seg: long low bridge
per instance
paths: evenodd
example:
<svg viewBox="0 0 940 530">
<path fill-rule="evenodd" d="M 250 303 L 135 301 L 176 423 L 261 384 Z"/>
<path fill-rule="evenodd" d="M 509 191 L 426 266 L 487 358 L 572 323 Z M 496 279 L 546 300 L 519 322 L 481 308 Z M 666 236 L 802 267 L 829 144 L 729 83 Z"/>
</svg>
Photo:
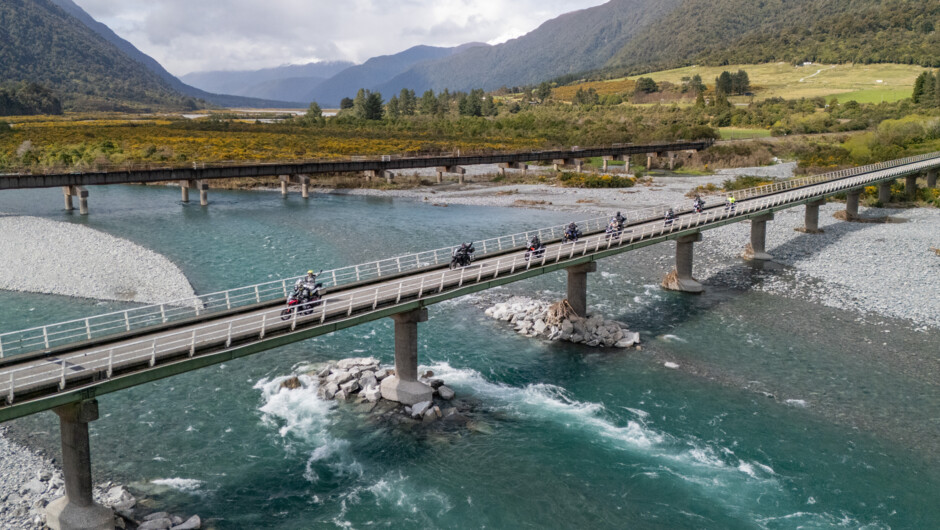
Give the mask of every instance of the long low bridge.
<svg viewBox="0 0 940 530">
<path fill-rule="evenodd" d="M 287 279 L 20 331 L 0 335 L 0 422 L 52 409 L 60 416 L 67 495 L 50 506 L 50 520 L 62 521 L 61 528 L 71 528 L 68 514 L 79 513 L 88 520 L 111 521 L 108 511 L 92 503 L 88 423 L 98 417 L 96 396 L 188 372 L 387 317 L 395 320 L 395 376 L 382 380 L 382 396 L 408 405 L 430 399 L 433 391 L 418 379 L 417 324 L 427 320 L 427 307 L 443 301 L 555 271 L 568 271 L 567 297 L 576 314 L 587 314 L 587 274 L 596 271 L 596 261 L 669 240 L 676 240 L 676 264 L 663 287 L 695 294 L 704 288 L 693 277 L 693 244 L 702 240 L 702 232 L 746 220 L 752 225 L 747 251 L 754 260 L 772 260 L 765 247 L 766 223 L 773 220 L 774 212 L 805 205 L 805 233 L 818 233 L 819 207 L 831 196 L 845 194 L 847 218 L 857 217 L 861 191 L 868 186 L 877 186 L 883 199 L 896 179 L 905 178 L 908 192 L 913 192 L 921 175 L 934 187 L 940 163 L 940 152 L 777 183 L 732 193 L 737 200 L 735 208 L 726 208 L 723 197 L 709 200 L 702 212 L 682 208 L 670 223 L 661 207 L 630 212 L 623 232 L 610 238 L 605 232 L 607 217 L 578 222 L 585 235 L 575 244 L 561 242 L 564 226 L 549 227 L 475 242 L 479 256 L 469 267 L 450 269 L 451 247 L 326 271 L 319 276 L 325 285 L 321 304 L 304 316 L 295 312 L 285 321 L 281 317 L 285 297 L 293 282 Z M 525 258 L 525 243 L 536 234 L 549 245 L 540 257 Z"/>
<path fill-rule="evenodd" d="M 456 174 L 461 185 L 466 171 L 464 166 L 485 165 L 498 165 L 503 175 L 508 169 L 526 171 L 528 162 L 553 162 L 556 169 L 566 166 L 580 170 L 585 160 L 591 158 L 602 158 L 605 172 L 609 161 L 618 160 L 626 162 L 628 171 L 631 156 L 646 155 L 648 169 L 658 156 L 668 157 L 668 167 L 672 170 L 679 153 L 704 150 L 714 144 L 712 139 L 705 140 L 641 145 L 622 144 L 600 147 L 524 151 L 466 155 L 450 154 L 431 156 L 405 157 L 388 155 L 375 158 L 357 157 L 352 160 L 311 161 L 291 163 L 241 163 L 234 165 L 195 164 L 191 167 L 141 167 L 108 171 L 49 173 L 28 173 L 0 175 L 0 190 L 61 187 L 64 193 L 66 210 L 73 210 L 73 196 L 79 199 L 81 214 L 88 214 L 88 186 L 122 184 L 138 184 L 160 182 L 179 182 L 182 192 L 182 202 L 189 202 L 190 189 L 199 191 L 201 205 L 208 205 L 209 181 L 239 178 L 280 178 L 282 194 L 287 195 L 289 182 L 299 184 L 303 198 L 309 198 L 310 174 L 361 173 L 368 179 L 380 177 L 391 183 L 395 171 L 411 169 L 436 168 L 437 182 L 442 183 L 444 174 Z"/>
</svg>

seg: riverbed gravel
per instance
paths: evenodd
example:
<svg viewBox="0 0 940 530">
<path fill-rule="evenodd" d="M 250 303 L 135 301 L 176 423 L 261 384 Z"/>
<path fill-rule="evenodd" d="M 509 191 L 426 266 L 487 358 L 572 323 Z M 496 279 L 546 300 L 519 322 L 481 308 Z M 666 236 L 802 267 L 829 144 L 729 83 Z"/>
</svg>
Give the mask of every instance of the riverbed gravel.
<svg viewBox="0 0 940 530">
<path fill-rule="evenodd" d="M 35 217 L 21 216 L 4 216 L 0 213 L 0 289 L 90 298 L 148 303 L 161 303 L 195 296 L 192 286 L 179 268 L 165 257 L 134 243 L 87 227 Z"/>
</svg>

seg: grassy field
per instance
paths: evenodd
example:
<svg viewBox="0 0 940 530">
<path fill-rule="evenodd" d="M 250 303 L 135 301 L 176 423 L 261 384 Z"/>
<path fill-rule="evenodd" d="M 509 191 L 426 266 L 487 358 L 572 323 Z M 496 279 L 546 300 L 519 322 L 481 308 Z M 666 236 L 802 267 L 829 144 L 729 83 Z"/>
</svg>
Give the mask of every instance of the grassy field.
<svg viewBox="0 0 940 530">
<path fill-rule="evenodd" d="M 681 84 L 683 78 L 698 74 L 709 87 L 713 87 L 715 78 L 724 70 L 733 72 L 742 69 L 747 71 L 757 100 L 778 97 L 792 99 L 818 97 L 837 97 L 841 102 L 853 99 L 859 102 L 891 102 L 910 97 L 915 79 L 925 69 L 918 66 L 891 64 L 853 65 L 811 65 L 795 67 L 788 63 L 774 63 L 755 65 L 732 65 L 717 67 L 696 66 L 601 82 L 596 82 L 557 88 L 554 95 L 562 99 L 568 95 L 573 95 L 578 88 L 595 88 L 599 94 L 631 92 L 638 77 L 652 77 L 656 82 L 665 81 L 675 84 Z M 751 100 L 751 96 L 732 98 L 736 103 L 745 103 Z"/>
<path fill-rule="evenodd" d="M 719 129 L 722 139 L 740 139 L 763 138 L 770 137 L 772 132 L 768 129 L 748 129 L 736 127 L 721 127 Z"/>
</svg>

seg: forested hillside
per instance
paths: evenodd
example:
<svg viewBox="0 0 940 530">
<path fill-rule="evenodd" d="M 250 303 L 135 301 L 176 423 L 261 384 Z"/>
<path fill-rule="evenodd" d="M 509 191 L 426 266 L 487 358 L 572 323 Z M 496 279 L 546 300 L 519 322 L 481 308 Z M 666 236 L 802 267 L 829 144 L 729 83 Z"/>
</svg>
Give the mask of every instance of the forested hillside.
<svg viewBox="0 0 940 530">
<path fill-rule="evenodd" d="M 22 82 L 37 83 L 49 88 L 59 97 L 66 108 L 78 108 L 92 110 L 127 110 L 156 107 L 171 108 L 195 107 L 197 102 L 176 92 L 160 77 L 129 57 L 89 28 L 48 0 L 4 0 L 0 5 L 0 78 L 7 82 Z"/>
<path fill-rule="evenodd" d="M 926 2 L 921 0 L 723 0 L 684 0 L 680 7 L 644 29 L 610 60 L 607 69 L 616 73 L 639 73 L 694 64 L 715 65 L 785 61 L 790 62 L 810 61 L 828 63 L 856 62 L 861 63 L 886 62 L 932 66 L 940 65 L 940 36 L 935 27 L 940 21 L 940 2 Z"/>
</svg>

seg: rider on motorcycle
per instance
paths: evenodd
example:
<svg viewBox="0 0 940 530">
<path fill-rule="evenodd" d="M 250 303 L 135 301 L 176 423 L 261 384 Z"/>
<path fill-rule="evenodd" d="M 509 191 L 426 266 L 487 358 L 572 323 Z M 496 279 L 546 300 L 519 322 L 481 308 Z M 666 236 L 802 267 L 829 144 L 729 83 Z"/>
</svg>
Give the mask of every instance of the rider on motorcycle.
<svg viewBox="0 0 940 530">
<path fill-rule="evenodd" d="M 665 225 L 668 226 L 672 224 L 676 216 L 674 210 L 671 208 L 669 208 L 666 213 L 665 216 Z"/>
<path fill-rule="evenodd" d="M 703 199 L 700 196 L 696 195 L 693 202 L 693 208 L 696 213 L 700 213 L 703 211 L 705 203 Z"/>
<path fill-rule="evenodd" d="M 617 227 L 618 229 L 622 229 L 623 228 L 626 221 L 626 218 L 618 211 L 611 221 L 612 223 L 615 222 L 617 223 Z"/>
<path fill-rule="evenodd" d="M 570 241 L 575 242 L 581 235 L 578 229 L 576 224 L 573 222 L 568 225 L 565 231 L 564 238 L 565 241 Z"/>
<path fill-rule="evenodd" d="M 452 269 L 454 265 L 465 266 L 469 265 L 472 259 L 472 255 L 475 250 L 472 243 L 462 243 L 459 247 L 455 247 L 452 252 Z"/>
</svg>

